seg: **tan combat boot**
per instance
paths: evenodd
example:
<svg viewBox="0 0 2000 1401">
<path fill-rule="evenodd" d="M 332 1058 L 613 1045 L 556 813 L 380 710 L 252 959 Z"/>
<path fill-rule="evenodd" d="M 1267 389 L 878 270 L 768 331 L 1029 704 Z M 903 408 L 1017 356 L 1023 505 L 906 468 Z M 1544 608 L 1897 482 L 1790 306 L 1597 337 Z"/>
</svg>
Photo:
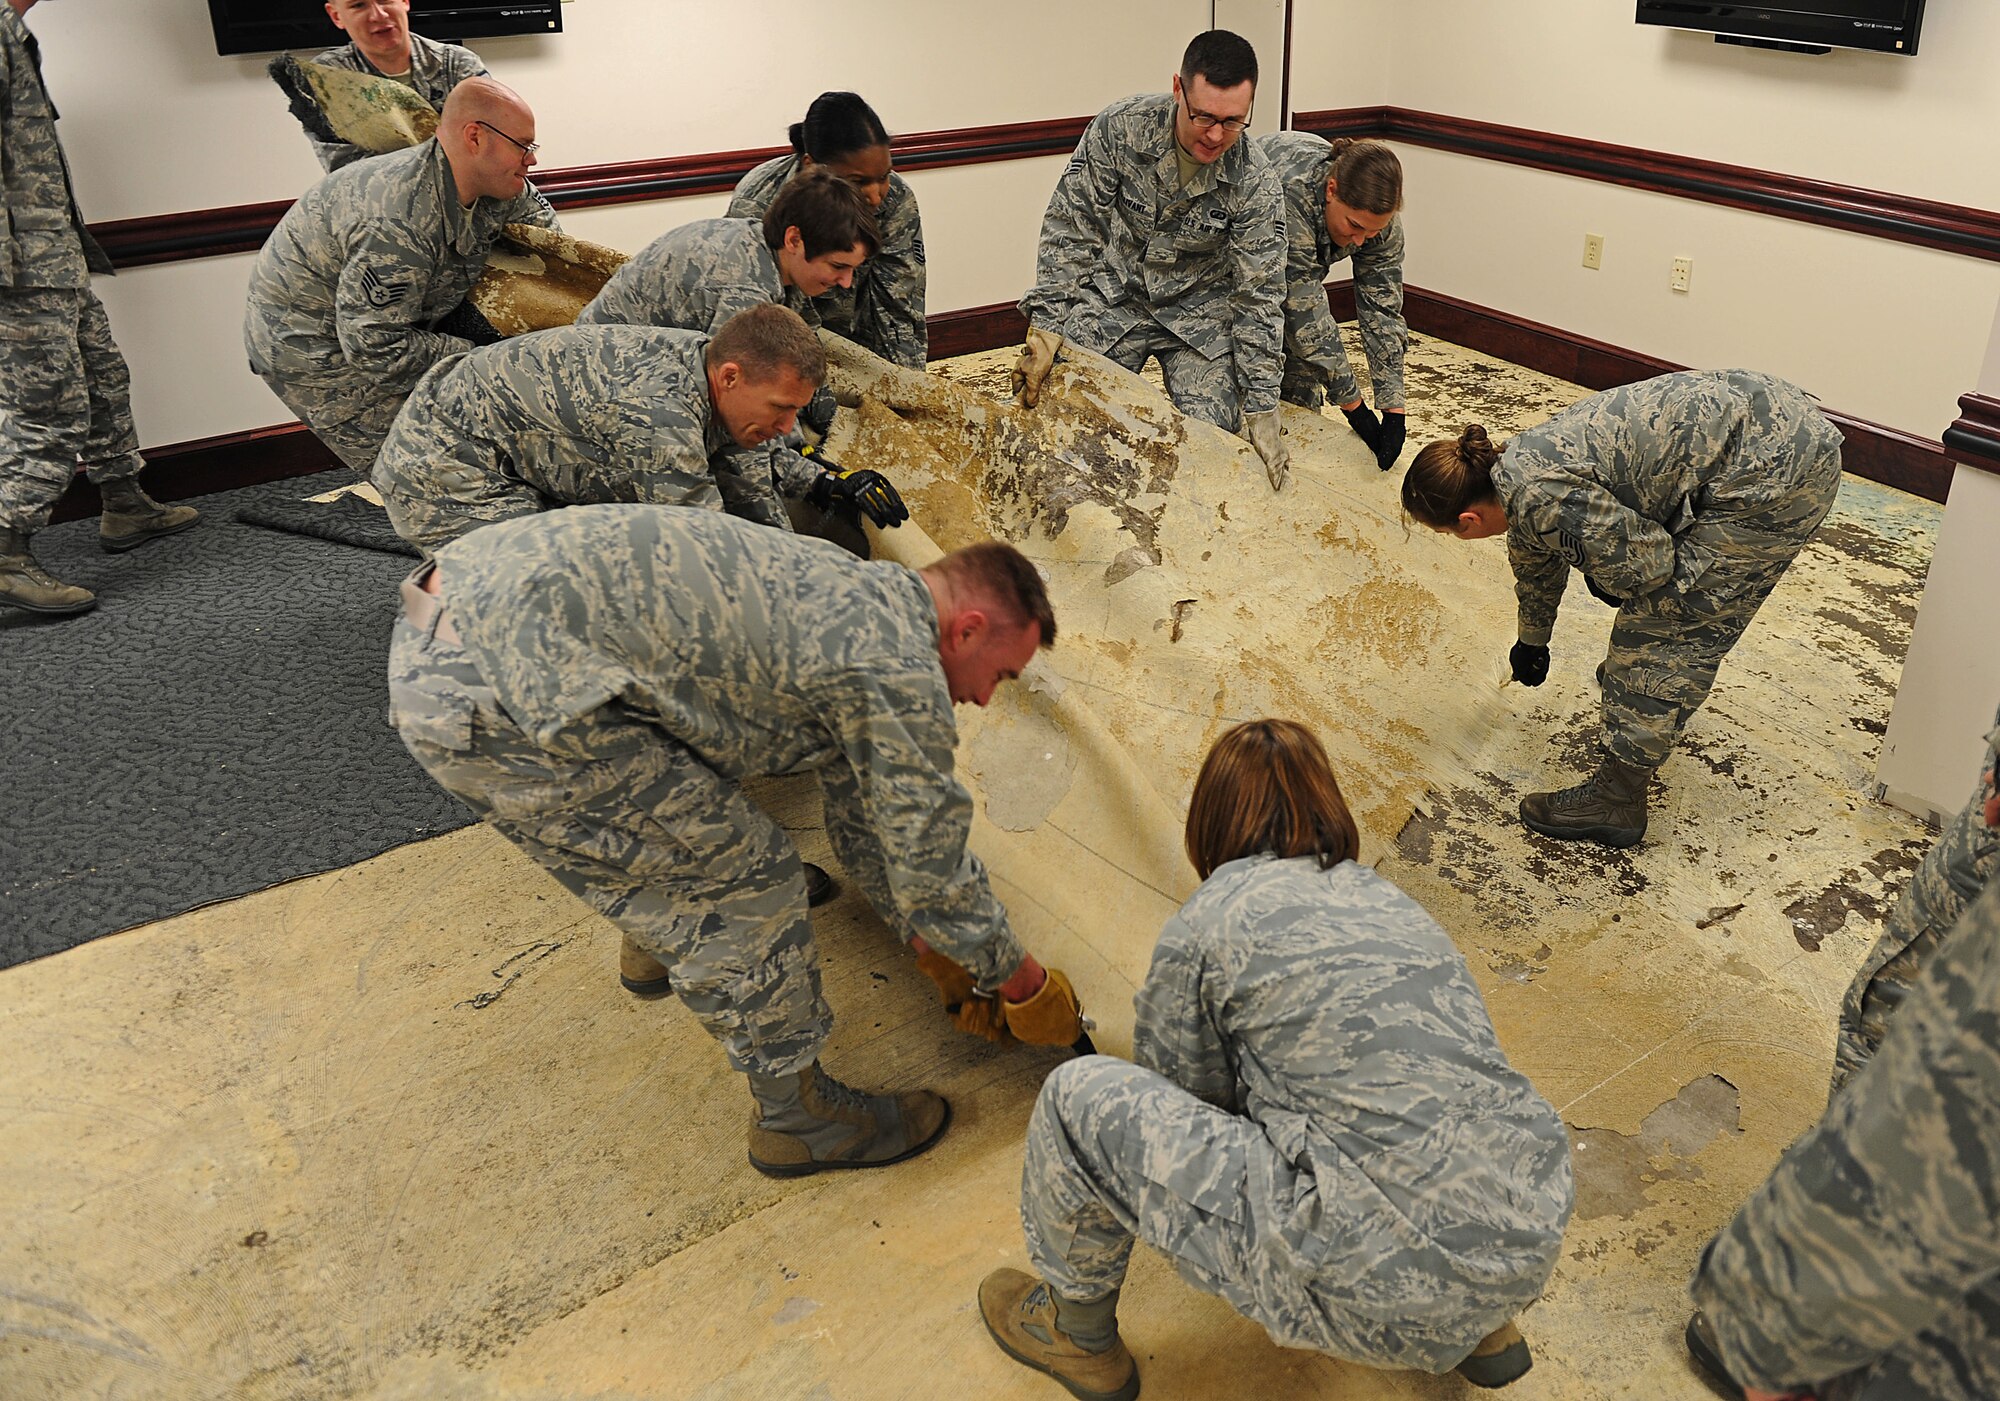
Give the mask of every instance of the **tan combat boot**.
<svg viewBox="0 0 2000 1401">
<path fill-rule="evenodd" d="M 1517 1380 L 1532 1368 L 1532 1356 L 1516 1325 L 1511 1320 L 1488 1335 L 1454 1370 L 1474 1385 L 1489 1389 L 1504 1387 Z"/>
<path fill-rule="evenodd" d="M 748 1077 L 758 1111 L 749 1133 L 749 1159 L 752 1166 L 769 1177 L 795 1177 L 833 1169 L 882 1167 L 923 1153 L 941 1137 L 950 1120 L 950 1106 L 941 1096 L 923 1090 L 894 1095 L 868 1095 L 831 1078 L 815 1062 L 796 1074 L 769 1077 L 752 1071 Z"/>
<path fill-rule="evenodd" d="M 104 551 L 116 553 L 132 550 L 152 540 L 191 528 L 199 522 L 199 512 L 190 507 L 165 505 L 150 498 L 139 486 L 135 477 L 103 482 L 99 489 L 103 500 L 99 542 Z"/>
<path fill-rule="evenodd" d="M 626 990 L 641 998 L 657 998 L 673 992 L 668 967 L 637 945 L 629 934 L 622 939 L 620 954 L 620 983 Z"/>
<path fill-rule="evenodd" d="M 63 583 L 46 572 L 29 551 L 28 538 L 23 531 L 0 527 L 0 605 L 7 605 L 49 615 L 75 615 L 96 607 L 97 597 L 87 589 Z"/>
<path fill-rule="evenodd" d="M 996 1344 L 1013 1359 L 1054 1379 L 1080 1401 L 1133 1401 L 1141 1389 L 1136 1363 L 1118 1333 L 1115 1318 L 1117 1294 L 1084 1305 L 1060 1298 L 1042 1279 L 1005 1267 L 989 1274 L 980 1286 L 978 1300 L 982 1318 Z"/>
<path fill-rule="evenodd" d="M 1654 770 L 1626 765 L 1606 754 L 1595 772 L 1578 785 L 1558 791 L 1534 793 L 1523 798 L 1519 807 L 1522 820 L 1529 829 L 1555 839 L 1591 841 L 1616 848 L 1632 847 L 1644 837 L 1647 820 L 1647 785 Z"/>
</svg>

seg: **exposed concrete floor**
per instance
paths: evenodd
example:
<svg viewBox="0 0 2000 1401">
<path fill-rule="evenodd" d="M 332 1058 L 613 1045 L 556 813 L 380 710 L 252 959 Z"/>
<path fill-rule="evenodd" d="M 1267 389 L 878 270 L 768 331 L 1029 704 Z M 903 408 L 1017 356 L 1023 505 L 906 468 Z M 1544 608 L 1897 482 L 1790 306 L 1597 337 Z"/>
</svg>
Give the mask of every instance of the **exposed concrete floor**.
<svg viewBox="0 0 2000 1401">
<path fill-rule="evenodd" d="M 742 1160 L 747 1098 L 677 1006 L 630 1001 L 610 981 L 616 935 L 483 827 L 0 973 L 8 1046 L 0 1205 L 14 1226 L 0 1246 L 0 1394 L 12 1396 L 917 1397 L 950 1390 L 1025 1401 L 1062 1395 L 994 1351 L 969 1306 L 979 1276 L 1022 1257 L 1015 1207 L 1021 1125 L 1053 1053 L 1001 1052 L 950 1031 L 925 982 L 851 892 L 816 922 L 838 1022 L 827 1062 L 858 1081 L 940 1087 L 958 1114 L 939 1149 L 897 1169 L 786 1184 L 759 1178 Z M 1833 518 L 1766 608 L 1662 777 L 1652 838 L 1634 853 L 1607 856 L 1530 838 L 1512 821 L 1514 795 L 1580 768 L 1595 723 L 1591 679 L 1610 614 L 1578 597 L 1564 611 L 1552 681 L 1538 693 L 1496 686 L 1512 613 L 1494 617 L 1490 658 L 1445 656 L 1468 689 L 1461 753 L 1413 755 L 1436 791 L 1400 791 L 1393 774 L 1342 770 L 1384 869 L 1439 916 L 1471 960 L 1507 1049 L 1576 1131 L 1580 1209 L 1549 1297 L 1523 1319 L 1539 1363 L 1509 1397 L 1705 1397 L 1678 1348 L 1685 1277 L 1701 1244 L 1822 1105 L 1836 999 L 1929 834 L 1865 797 L 1938 514 L 1929 504 L 1849 481 Z M 1123 1314 L 1151 1396 L 1445 1397 L 1473 1394 L 1458 1380 L 1382 1374 L 1280 1349 L 1141 1251 Z M 1094 687 L 1171 811 L 1211 726 L 1284 700 L 1247 680 L 1224 706 L 1149 660 L 1113 684 L 1118 639 L 1086 623 L 1048 660 L 1063 680 Z M 1392 491 L 1338 422 L 1292 427 L 1314 441 L 1288 509 L 1370 516 L 1378 539 L 1323 539 L 1329 568 L 1375 549 L 1449 601 L 1507 596 L 1503 555 L 1401 533 Z M 1423 340 L 1410 357 L 1415 442 L 1475 418 L 1504 433 L 1583 391 Z M 1288 693 L 1321 726 L 1384 701 L 1334 668 Z M 1303 574 L 1297 586 L 1381 652 L 1385 616 Z M 768 794 L 810 859 L 826 849 L 797 784 Z M 1036 537 L 1059 592 L 1080 586 L 1085 562 Z M 1458 702 L 1430 677 L 1403 692 L 1413 715 Z M 975 386 L 1005 373 L 999 352 L 946 367 Z M 1149 724 L 1125 714 L 1145 694 L 1172 698 Z M 1364 768 L 1378 725 L 1341 742 Z M 1407 662 L 1429 671 L 1428 639 L 1411 636 Z M 1075 866 L 1044 881 L 1090 883 Z"/>
</svg>

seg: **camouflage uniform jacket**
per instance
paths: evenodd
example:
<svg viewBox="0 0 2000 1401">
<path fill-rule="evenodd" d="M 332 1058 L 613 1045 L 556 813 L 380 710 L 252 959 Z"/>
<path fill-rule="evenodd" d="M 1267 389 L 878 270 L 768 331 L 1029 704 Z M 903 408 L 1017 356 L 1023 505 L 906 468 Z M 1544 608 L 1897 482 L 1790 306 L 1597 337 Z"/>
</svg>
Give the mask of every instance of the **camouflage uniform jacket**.
<svg viewBox="0 0 2000 1401">
<path fill-rule="evenodd" d="M 1775 377 L 1743 369 L 1672 373 L 1593 395 L 1507 443 L 1491 476 L 1509 521 L 1508 552 L 1516 578 L 1520 641 L 1547 644 L 1571 566 L 1584 570 L 1604 590 L 1626 600 L 1669 586 L 1682 595 L 1696 590 L 1721 555 L 1694 527 L 1699 519 L 1753 521 L 1794 498 L 1813 453 L 1840 439 L 1805 391 Z"/>
<path fill-rule="evenodd" d="M 878 840 L 895 909 L 880 911 L 906 937 L 918 935 L 971 970 L 984 988 L 998 985 L 1018 967 L 1023 953 L 980 863 L 967 849 L 974 804 L 954 774 L 955 716 L 938 655 L 938 620 L 932 596 L 919 573 L 895 562 L 860 562 L 832 543 L 769 531 L 716 512 L 652 506 L 607 505 L 574 507 L 477 529 L 437 551 L 443 593 L 467 651 L 509 715 L 536 742 L 549 747 L 572 721 L 615 699 L 658 726 L 714 772 L 731 779 L 842 768 L 841 790 L 857 792 L 861 817 Z"/>
<path fill-rule="evenodd" d="M 1282 369 L 1285 256 L 1282 197 L 1276 173 L 1253 141 L 1239 140 L 1215 163 L 1200 167 L 1186 186 L 1180 185 L 1171 94 L 1130 97 L 1105 109 L 1089 125 L 1048 204 L 1040 235 L 1036 284 L 1018 305 L 1035 326 L 1065 336 L 1088 315 L 1093 331 L 1083 344 L 1105 352 L 1125 331 L 1154 320 L 1211 362 L 1233 354 L 1244 414 L 1276 410 Z"/>
<path fill-rule="evenodd" d="M 1723 1360 L 1740 1383 L 1779 1392 L 1813 1384 L 1826 1401 L 1989 1401 L 2000 1393 L 2000 1132 L 2000 884 L 1972 903 L 1916 982 L 1877 1054 L 1835 1099 L 1818 1125 L 1798 1140 L 1702 1254 L 1692 1285 L 1693 1298 L 1715 1329 Z"/>
<path fill-rule="evenodd" d="M 78 289 L 88 287 L 91 273 L 111 274 L 113 265 L 88 231 L 75 201 L 69 169 L 54 126 L 58 116 L 41 77 L 39 43 L 11 5 L 0 5 L 0 112 L 0 280 L 0 287 Z"/>
<path fill-rule="evenodd" d="M 772 488 L 769 448 L 739 449 L 714 413 L 703 362 L 710 337 L 698 332 L 648 326 L 568 326 L 514 337 L 441 363 L 414 389 L 376 461 L 371 478 L 384 495 L 450 502 L 460 490 L 483 498 L 498 481 L 524 483 L 552 505 L 635 501 L 729 511 L 789 532 L 790 520 Z"/>
<path fill-rule="evenodd" d="M 765 244 L 761 223 L 748 218 L 698 220 L 665 233 L 620 267 L 578 317 L 577 324 L 620 324 L 678 328 L 712 334 L 737 313 L 765 303 L 783 304 L 798 313 L 811 325 L 818 321 L 810 300 L 784 283 L 773 251 Z"/>
<path fill-rule="evenodd" d="M 470 210 L 460 205 L 447 157 L 434 138 L 412 148 L 363 161 L 326 176 L 291 207 L 259 252 L 250 281 L 244 338 L 252 367 L 260 375 L 350 389 L 400 400 L 439 359 L 472 348 L 469 341 L 426 329 L 464 300 L 505 224 L 515 221 L 557 228 L 555 217 L 531 184 L 510 201 L 480 198 Z"/>
<path fill-rule="evenodd" d="M 319 53 L 310 62 L 402 82 L 440 112 L 450 91 L 467 78 L 490 75 L 482 60 L 471 50 L 411 33 L 411 64 L 407 76 L 393 77 L 382 73 L 351 43 Z M 346 142 L 324 142 L 308 137 L 324 170 L 329 172 L 375 154 Z"/>
<path fill-rule="evenodd" d="M 1349 860 L 1323 872 L 1311 856 L 1280 862 L 1265 854 L 1223 865 L 1163 928 L 1146 981 L 1137 996 L 1134 1059 L 1211 1104 L 1259 1123 L 1280 1154 L 1318 1186 L 1299 1194 L 1290 1219 L 1271 1223 L 1285 1263 L 1337 1307 L 1437 1332 L 1447 1353 L 1456 1318 L 1496 1303 L 1523 1306 L 1537 1296 L 1557 1260 L 1573 1197 L 1567 1137 L 1552 1107 L 1506 1060 L 1463 959 L 1440 925 L 1387 879 Z M 1242 1193 L 1240 1183 L 1185 1184 L 1184 1200 L 1213 1211 Z"/>
<path fill-rule="evenodd" d="M 1409 333 L 1403 317 L 1404 232 L 1399 215 L 1379 234 L 1353 246 L 1336 244 L 1327 227 L 1325 199 L 1334 152 L 1329 142 L 1308 132 L 1284 131 L 1261 137 L 1257 143 L 1276 171 L 1283 190 L 1283 215 L 1287 248 L 1284 329 L 1287 360 L 1307 365 L 1338 405 L 1353 401 L 1360 393 L 1327 299 L 1325 284 L 1334 265 L 1351 257 L 1357 318 L 1378 409 L 1405 408 L 1404 368 Z"/>
<path fill-rule="evenodd" d="M 851 289 L 834 288 L 812 300 L 823 326 L 893 363 L 921 371 L 927 362 L 927 268 L 920 213 L 914 192 L 902 177 L 892 172 L 882 205 L 875 212 L 881 248 L 856 270 Z M 783 186 L 800 168 L 801 158 L 796 154 L 771 160 L 749 171 L 737 186 L 726 212 L 729 217 L 761 219 Z"/>
</svg>

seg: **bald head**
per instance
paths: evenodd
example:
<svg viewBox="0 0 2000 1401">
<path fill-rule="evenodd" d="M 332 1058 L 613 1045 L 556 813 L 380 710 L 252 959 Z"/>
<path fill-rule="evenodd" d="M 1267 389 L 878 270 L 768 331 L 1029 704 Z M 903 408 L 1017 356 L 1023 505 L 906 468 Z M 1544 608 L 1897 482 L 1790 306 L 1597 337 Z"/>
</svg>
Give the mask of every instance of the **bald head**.
<svg viewBox="0 0 2000 1401">
<path fill-rule="evenodd" d="M 518 197 L 535 162 L 536 124 L 532 110 L 516 91 L 488 77 L 471 77 L 459 83 L 446 98 L 436 136 L 452 168 L 462 204 L 469 206 L 481 197 L 508 200 Z"/>
</svg>

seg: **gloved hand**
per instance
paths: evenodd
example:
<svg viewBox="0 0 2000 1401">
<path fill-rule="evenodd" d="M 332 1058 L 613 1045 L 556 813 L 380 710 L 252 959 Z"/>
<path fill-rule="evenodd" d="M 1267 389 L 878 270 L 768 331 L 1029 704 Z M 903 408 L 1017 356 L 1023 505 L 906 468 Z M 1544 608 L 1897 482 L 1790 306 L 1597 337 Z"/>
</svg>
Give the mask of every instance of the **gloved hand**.
<svg viewBox="0 0 2000 1401">
<path fill-rule="evenodd" d="M 481 347 L 496 344 L 505 338 L 487 319 L 469 298 L 439 318 L 430 329 L 440 334 L 457 337 L 471 342 L 474 347 Z"/>
<path fill-rule="evenodd" d="M 1388 471 L 1393 468 L 1406 443 L 1407 431 L 1406 414 L 1388 411 L 1382 415 L 1379 440 L 1374 445 L 1379 470 Z"/>
<path fill-rule="evenodd" d="M 812 432 L 816 438 L 824 439 L 830 430 L 836 412 L 837 402 L 831 389 L 823 383 L 815 392 L 809 404 L 799 412 L 798 421 L 800 426 Z"/>
<path fill-rule="evenodd" d="M 823 469 L 821 475 L 814 479 L 807 493 L 807 501 L 824 511 L 837 504 L 851 506 L 865 514 L 878 528 L 896 527 L 909 519 L 909 512 L 900 495 L 886 477 L 871 469 L 846 470 L 812 450 L 803 455 Z"/>
<path fill-rule="evenodd" d="M 1067 977 L 1057 969 L 1049 968 L 1041 988 L 1023 1002 L 996 1000 L 1006 1027 L 1021 1042 L 1037 1045 L 1072 1046 L 1084 1033 L 1079 1002 Z"/>
<path fill-rule="evenodd" d="M 953 960 L 927 946 L 917 952 L 917 966 L 937 985 L 945 1009 L 960 1030 L 997 1043 L 1011 1043 L 1015 1039 L 1007 1029 L 1000 1011 L 1001 1003 L 997 997 L 979 995 L 972 975 Z"/>
<path fill-rule="evenodd" d="M 1341 411 L 1352 428 L 1370 450 L 1378 453 L 1382 429 L 1382 420 L 1363 402 L 1357 402 L 1353 408 L 1342 407 Z"/>
<path fill-rule="evenodd" d="M 1031 325 L 1011 377 L 1013 392 L 1024 406 L 1032 409 L 1036 406 L 1042 388 L 1062 344 L 1062 337 Z"/>
<path fill-rule="evenodd" d="M 1591 595 L 1614 609 L 1620 609 L 1624 606 L 1625 600 L 1612 595 L 1602 588 L 1586 573 L 1583 578 L 1587 588 Z"/>
<path fill-rule="evenodd" d="M 1289 476 L 1289 453 L 1283 441 L 1278 410 L 1245 415 L 1243 436 L 1254 448 L 1264 463 L 1274 491 L 1282 490 Z"/>
<path fill-rule="evenodd" d="M 1548 646 L 1517 642 L 1510 651 L 1509 660 L 1513 679 L 1529 687 L 1538 687 L 1546 680 L 1550 664 L 1550 650 Z"/>
</svg>

